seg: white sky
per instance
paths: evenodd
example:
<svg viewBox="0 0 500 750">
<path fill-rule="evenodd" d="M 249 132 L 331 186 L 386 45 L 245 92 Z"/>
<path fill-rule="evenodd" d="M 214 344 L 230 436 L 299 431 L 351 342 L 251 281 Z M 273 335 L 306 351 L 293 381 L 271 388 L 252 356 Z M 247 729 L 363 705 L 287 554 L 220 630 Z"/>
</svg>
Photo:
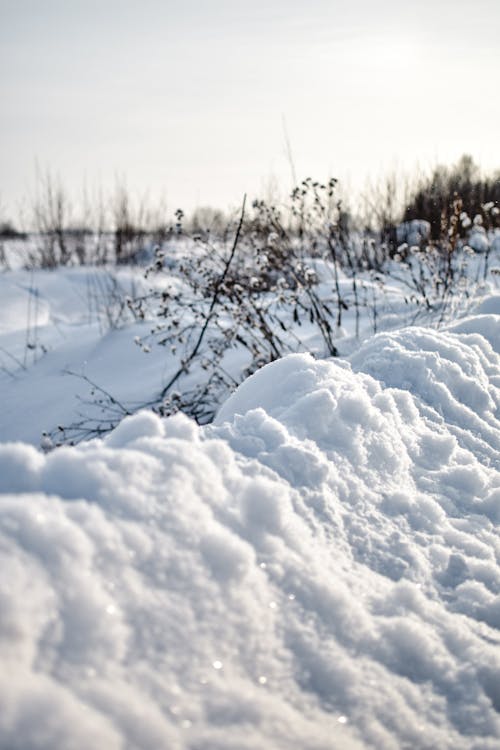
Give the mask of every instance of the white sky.
<svg viewBox="0 0 500 750">
<path fill-rule="evenodd" d="M 486 169 L 500 167 L 498 76 L 500 72 L 500 0 L 423 0 L 413 2 L 389 0 L 176 0 L 0 0 L 0 213 L 15 219 L 23 196 L 33 193 L 36 163 L 41 170 L 50 169 L 76 195 L 85 183 L 91 190 L 101 186 L 106 193 L 121 179 L 137 194 L 166 195 L 169 209 L 209 204 L 224 207 L 239 204 L 243 193 L 260 194 L 275 180 L 287 192 L 292 182 L 286 153 L 283 121 L 287 128 L 298 178 L 324 179 L 333 174 L 359 186 L 367 175 L 375 176 L 389 169 L 454 161 L 467 151 Z"/>
</svg>

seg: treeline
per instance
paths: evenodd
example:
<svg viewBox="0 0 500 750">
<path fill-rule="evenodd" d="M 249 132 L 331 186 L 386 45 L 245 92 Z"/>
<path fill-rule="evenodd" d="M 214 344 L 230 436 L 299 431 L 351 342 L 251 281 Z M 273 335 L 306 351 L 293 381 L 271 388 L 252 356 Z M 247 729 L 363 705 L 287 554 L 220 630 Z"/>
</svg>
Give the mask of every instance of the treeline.
<svg viewBox="0 0 500 750">
<path fill-rule="evenodd" d="M 488 229 L 500 227 L 500 172 L 490 176 L 482 177 L 479 169 L 470 156 L 465 155 L 453 167 L 437 167 L 430 175 L 420 178 L 415 186 L 409 202 L 405 207 L 403 217 L 405 221 L 423 219 L 429 222 L 431 229 L 431 236 L 435 241 L 441 237 L 444 226 L 448 226 L 450 218 L 456 210 L 456 202 L 459 201 L 461 212 L 473 222 L 475 217 L 481 217 L 481 223 Z M 469 225 L 466 220 L 460 223 L 460 234 L 464 237 Z"/>
<path fill-rule="evenodd" d="M 85 196 L 79 209 L 75 210 L 64 187 L 49 175 L 45 175 L 39 182 L 28 226 L 17 227 L 0 217 L 0 240 L 29 239 L 27 266 L 53 268 L 61 265 L 88 264 L 121 264 L 146 262 L 155 248 L 180 235 L 225 241 L 235 219 L 216 209 L 202 206 L 186 217 L 180 209 L 171 216 L 163 204 L 153 205 L 146 200 L 134 201 L 126 189 L 120 186 L 107 201 L 100 195 L 92 200 Z M 471 226 L 486 231 L 500 227 L 500 172 L 485 177 L 470 156 L 463 156 L 454 166 L 437 166 L 431 173 L 414 178 L 411 184 L 400 185 L 395 177 L 389 178 L 356 206 L 352 206 L 349 197 L 339 200 L 338 185 L 330 197 L 337 221 L 341 221 L 344 233 L 356 233 L 379 244 L 379 254 L 386 258 L 394 258 L 407 237 L 399 231 L 401 224 L 417 220 L 426 223 L 427 228 L 417 240 L 435 242 L 443 239 L 443 234 L 452 231 L 456 240 L 469 236 Z M 287 201 L 267 202 L 271 209 L 280 213 L 280 226 L 299 238 L 305 235 L 306 223 L 315 222 L 315 212 L 301 204 L 301 196 L 320 183 L 309 178 L 298 186 Z M 253 231 L 254 218 L 246 218 L 243 234 Z M 273 231 L 272 222 L 262 232 Z"/>
</svg>

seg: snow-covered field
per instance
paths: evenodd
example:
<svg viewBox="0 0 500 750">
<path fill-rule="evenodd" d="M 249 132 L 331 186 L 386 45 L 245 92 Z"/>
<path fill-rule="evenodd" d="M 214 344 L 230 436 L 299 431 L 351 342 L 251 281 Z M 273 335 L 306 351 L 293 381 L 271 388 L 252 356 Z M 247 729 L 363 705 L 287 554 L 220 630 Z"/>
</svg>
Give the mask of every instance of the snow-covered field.
<svg viewBox="0 0 500 750">
<path fill-rule="evenodd" d="M 441 329 L 395 326 L 393 305 L 390 329 L 369 337 L 357 345 L 348 337 L 338 345 L 344 357 L 321 360 L 304 353 L 278 360 L 249 377 L 223 405 L 214 424 L 201 428 L 181 414 L 164 420 L 145 410 L 130 416 L 104 438 L 43 453 L 39 447 L 42 431 L 76 420 L 91 387 L 82 375 L 128 404 L 143 402 L 162 387 L 168 367 L 161 347 L 144 354 L 133 342 L 147 324 L 127 323 L 113 302 L 116 283 L 85 268 L 50 272 L 11 271 L 0 275 L 0 441 L 0 748 L 4 750 L 143 749 L 216 750 L 439 749 L 494 750 L 500 746 L 500 297 L 488 284 L 465 316 Z M 124 269 L 118 279 L 122 290 L 141 287 L 138 275 Z"/>
</svg>

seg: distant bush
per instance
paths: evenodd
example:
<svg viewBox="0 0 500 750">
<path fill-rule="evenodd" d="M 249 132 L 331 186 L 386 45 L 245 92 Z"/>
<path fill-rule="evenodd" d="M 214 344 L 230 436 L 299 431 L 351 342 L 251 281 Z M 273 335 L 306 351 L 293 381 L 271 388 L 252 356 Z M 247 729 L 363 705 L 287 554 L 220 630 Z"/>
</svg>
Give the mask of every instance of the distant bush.
<svg viewBox="0 0 500 750">
<path fill-rule="evenodd" d="M 227 231 L 228 225 L 228 219 L 223 211 L 209 206 L 202 206 L 195 209 L 187 221 L 187 226 L 190 232 L 195 235 L 199 235 L 205 238 L 209 236 L 218 237 L 223 237 Z"/>
<path fill-rule="evenodd" d="M 18 231 L 11 222 L 2 222 L 0 225 L 0 239 L 18 239 L 22 240 L 27 238 L 27 234 L 23 232 Z"/>
<path fill-rule="evenodd" d="M 429 222 L 431 238 L 436 241 L 442 237 L 443 231 L 456 211 L 456 201 L 460 201 L 460 212 L 466 220 L 459 223 L 458 232 L 460 237 L 465 237 L 471 224 L 477 216 L 481 218 L 481 224 L 487 229 L 500 227 L 500 173 L 489 177 L 482 177 L 479 169 L 470 156 L 465 155 L 452 167 L 439 166 L 429 175 L 419 180 L 404 209 L 403 220 L 407 222 L 413 220 L 424 220 Z"/>
</svg>

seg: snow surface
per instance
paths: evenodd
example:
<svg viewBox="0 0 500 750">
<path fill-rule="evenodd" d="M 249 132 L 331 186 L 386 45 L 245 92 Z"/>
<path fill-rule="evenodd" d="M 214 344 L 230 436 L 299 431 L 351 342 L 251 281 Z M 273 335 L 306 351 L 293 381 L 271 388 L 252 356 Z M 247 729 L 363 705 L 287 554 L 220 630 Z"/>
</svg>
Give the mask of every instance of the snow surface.
<svg viewBox="0 0 500 750">
<path fill-rule="evenodd" d="M 85 421 L 89 425 L 103 424 L 107 429 L 114 415 L 97 403 L 95 384 L 111 395 L 130 413 L 155 399 L 180 365 L 181 348 L 175 357 L 167 348 L 151 344 L 146 355 L 143 347 L 133 344 L 134 339 L 147 341 L 158 320 L 134 320 L 125 302 L 126 296 L 139 296 L 166 282 L 161 276 L 144 278 L 144 270 L 139 267 L 99 268 L 89 266 L 54 270 L 15 270 L 0 272 L 0 441 L 20 440 L 40 447 L 43 432 L 53 434 L 59 424 L 67 428 Z M 359 340 L 371 339 L 375 326 L 378 331 L 398 329 L 411 322 L 428 322 L 425 310 L 411 299 L 403 265 L 396 263 L 393 277 L 385 276 L 383 285 L 366 275 L 359 284 L 360 318 L 358 322 L 352 296 L 352 280 L 340 273 L 339 282 L 342 298 L 350 303 L 349 310 L 344 312 L 335 343 L 340 354 L 346 357 L 359 348 Z M 486 283 L 471 282 L 471 289 L 484 296 L 475 298 L 464 295 L 466 308 L 476 304 L 476 314 L 500 314 L 499 276 L 490 274 Z M 302 348 L 321 357 L 324 353 L 324 344 L 317 326 L 304 321 L 296 326 L 291 311 L 287 326 L 301 337 Z M 311 262 L 321 280 L 317 292 L 333 309 L 332 278 L 323 263 L 316 259 Z M 248 364 L 248 354 L 232 348 L 224 365 L 238 379 Z M 207 373 L 199 366 L 193 369 L 183 386 L 188 390 L 203 381 Z M 472 279 L 484 276 L 484 255 L 472 259 L 469 272 Z M 492 269 L 500 262 L 500 245 L 496 256 L 493 252 L 489 260 Z M 455 318 L 457 305 L 452 303 L 448 314 Z M 359 338 L 354 334 L 359 323 Z"/>
<path fill-rule="evenodd" d="M 151 323 L 138 323 L 131 320 L 123 301 L 126 294 L 138 294 L 146 288 L 142 269 L 103 270 L 84 267 L 80 268 L 61 268 L 56 271 L 14 271 L 0 274 L 0 392 L 2 396 L 2 407 L 0 411 L 0 441 L 21 440 L 39 446 L 43 430 L 49 432 L 59 424 L 68 425 L 91 413 L 101 414 L 87 402 L 92 401 L 91 389 L 82 377 L 89 378 L 133 410 L 135 405 L 149 401 L 152 395 L 160 391 L 168 370 L 164 349 L 155 346 L 147 356 L 133 343 L 134 337 L 150 329 Z"/>
<path fill-rule="evenodd" d="M 346 360 L 317 361 L 303 353 L 270 364 L 245 381 L 221 409 L 214 426 L 201 429 L 181 414 L 163 421 L 146 411 L 125 419 L 107 438 L 43 453 L 24 443 L 0 444 L 0 661 L 0 747 L 7 749 L 166 748 L 192 750 L 404 748 L 496 750 L 500 743 L 500 319 L 497 295 L 484 302 L 478 313 L 441 332 L 420 328 L 380 333 Z"/>
</svg>

